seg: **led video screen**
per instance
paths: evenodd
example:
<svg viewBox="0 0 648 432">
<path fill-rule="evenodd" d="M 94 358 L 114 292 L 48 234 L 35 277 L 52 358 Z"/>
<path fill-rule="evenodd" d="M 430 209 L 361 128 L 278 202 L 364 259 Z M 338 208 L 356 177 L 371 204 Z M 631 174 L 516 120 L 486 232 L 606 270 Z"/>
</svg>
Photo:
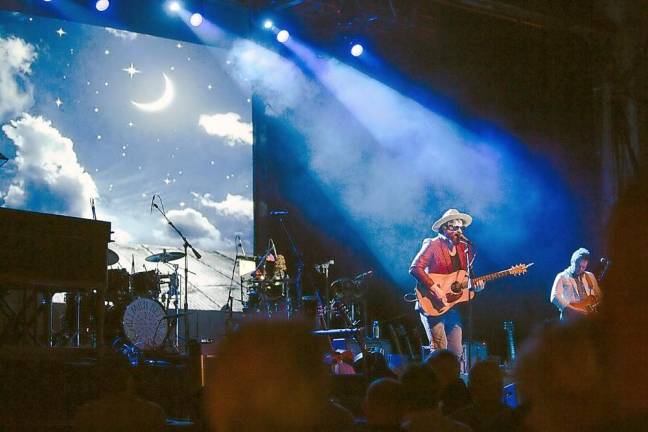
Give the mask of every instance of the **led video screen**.
<svg viewBox="0 0 648 432">
<path fill-rule="evenodd" d="M 114 248 L 119 254 L 119 266 L 131 272 L 150 270 L 157 264 L 144 261 L 145 257 L 168 250 L 181 251 L 183 243 L 152 205 L 153 199 L 199 251 L 233 256 L 239 236 L 245 248 L 251 249 L 253 229 L 251 92 L 234 79 L 230 66 L 228 46 L 209 47 L 119 30 L 14 13 L 0 13 L 0 152 L 8 159 L 0 169 L 0 205 L 11 208 L 89 218 L 95 217 L 112 222 Z M 222 307 L 222 300 L 194 306 L 205 309 Z M 222 286 L 225 281 L 200 281 L 200 274 L 193 282 Z M 228 263 L 215 264 L 208 260 L 201 265 L 227 267 Z"/>
</svg>

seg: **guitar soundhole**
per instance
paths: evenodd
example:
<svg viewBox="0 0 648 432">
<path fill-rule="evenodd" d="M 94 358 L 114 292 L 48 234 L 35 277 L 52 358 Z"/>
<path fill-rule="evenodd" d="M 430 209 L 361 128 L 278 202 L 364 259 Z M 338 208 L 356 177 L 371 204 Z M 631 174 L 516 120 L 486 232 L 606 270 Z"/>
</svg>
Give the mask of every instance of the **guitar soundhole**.
<svg viewBox="0 0 648 432">
<path fill-rule="evenodd" d="M 452 293 L 456 294 L 460 294 L 462 290 L 461 291 L 461 286 L 459 282 L 453 282 L 451 286 L 451 289 Z"/>
</svg>

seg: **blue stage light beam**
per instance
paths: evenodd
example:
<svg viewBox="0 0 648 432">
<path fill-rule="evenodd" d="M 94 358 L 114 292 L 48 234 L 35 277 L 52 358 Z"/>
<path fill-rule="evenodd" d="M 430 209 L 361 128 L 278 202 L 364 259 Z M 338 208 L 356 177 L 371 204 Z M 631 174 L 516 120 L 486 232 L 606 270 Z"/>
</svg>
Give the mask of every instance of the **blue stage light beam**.
<svg viewBox="0 0 648 432">
<path fill-rule="evenodd" d="M 561 210 L 566 206 L 564 194 L 551 194 L 565 188 L 557 175 L 537 161 L 532 162 L 519 156 L 521 143 L 492 126 L 475 128 L 473 119 L 448 116 L 446 107 L 426 106 L 360 71 L 303 44 L 293 37 L 284 43 L 297 60 L 293 61 L 253 43 L 241 43 L 231 53 L 233 67 L 268 105 L 269 115 L 282 119 L 305 138 L 297 147 L 303 149 L 305 163 L 330 203 L 337 203 L 339 213 L 345 217 L 393 278 L 405 288 L 412 284 L 407 269 L 423 238 L 435 234 L 430 231 L 431 223 L 448 208 L 459 208 L 475 216 L 474 242 L 480 245 L 492 245 L 497 250 L 521 250 L 530 243 L 539 241 L 530 226 L 540 226 L 545 215 L 540 216 L 537 208 L 543 208 L 559 220 L 565 217 Z M 313 223 L 326 227 L 315 205 L 305 200 L 296 203 Z M 483 261 L 490 260 L 498 265 L 511 265 L 499 254 L 480 249 Z M 305 197 L 304 191 L 294 190 L 294 197 Z M 486 229 L 500 225 L 506 220 L 506 229 Z M 546 236 L 542 238 L 549 246 L 554 240 Z M 330 127 L 336 124 L 345 124 L 344 128 Z"/>
</svg>

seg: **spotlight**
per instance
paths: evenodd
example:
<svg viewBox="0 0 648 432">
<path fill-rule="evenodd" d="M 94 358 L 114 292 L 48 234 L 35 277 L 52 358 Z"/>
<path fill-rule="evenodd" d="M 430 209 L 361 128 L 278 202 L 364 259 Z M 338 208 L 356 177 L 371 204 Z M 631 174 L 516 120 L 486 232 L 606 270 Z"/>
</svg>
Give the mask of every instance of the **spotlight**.
<svg viewBox="0 0 648 432">
<path fill-rule="evenodd" d="M 359 57 L 363 53 L 364 49 L 362 45 L 357 43 L 353 45 L 351 49 L 351 55 L 355 57 Z"/>
<path fill-rule="evenodd" d="M 173 1 L 169 3 L 168 6 L 169 11 L 174 12 L 178 12 L 181 10 L 181 6 L 180 2 L 177 1 Z"/>
<path fill-rule="evenodd" d="M 277 41 L 281 42 L 279 43 L 284 43 L 288 40 L 290 36 L 288 31 L 286 30 L 282 30 L 280 31 L 279 31 L 276 37 Z"/>
<path fill-rule="evenodd" d="M 268 19 L 263 22 L 263 28 L 267 30 L 272 28 L 273 26 L 273 21 Z"/>
<path fill-rule="evenodd" d="M 190 22 L 192 26 L 196 27 L 200 26 L 203 22 L 203 16 L 199 13 L 193 13 L 190 18 Z"/>
<path fill-rule="evenodd" d="M 109 7 L 110 5 L 109 0 L 98 0 L 95 5 L 97 10 L 101 12 L 106 11 Z"/>
</svg>

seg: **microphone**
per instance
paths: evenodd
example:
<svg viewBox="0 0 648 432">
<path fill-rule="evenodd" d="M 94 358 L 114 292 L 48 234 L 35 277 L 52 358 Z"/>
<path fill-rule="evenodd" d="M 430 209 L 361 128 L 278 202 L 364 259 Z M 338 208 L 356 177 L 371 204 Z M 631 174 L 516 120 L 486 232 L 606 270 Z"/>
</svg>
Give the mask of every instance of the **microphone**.
<svg viewBox="0 0 648 432">
<path fill-rule="evenodd" d="M 289 214 L 288 211 L 282 210 L 273 210 L 275 211 L 270 211 L 269 214 L 271 216 L 284 216 Z"/>
<path fill-rule="evenodd" d="M 461 241 L 462 241 L 468 244 L 472 244 L 472 243 L 463 233 L 459 232 L 458 231 L 457 236 Z"/>
<path fill-rule="evenodd" d="M 374 272 L 372 271 L 374 270 L 369 270 L 369 271 L 362 273 L 356 276 L 355 276 L 353 280 L 356 281 L 364 280 L 364 279 L 372 277 Z"/>
</svg>

